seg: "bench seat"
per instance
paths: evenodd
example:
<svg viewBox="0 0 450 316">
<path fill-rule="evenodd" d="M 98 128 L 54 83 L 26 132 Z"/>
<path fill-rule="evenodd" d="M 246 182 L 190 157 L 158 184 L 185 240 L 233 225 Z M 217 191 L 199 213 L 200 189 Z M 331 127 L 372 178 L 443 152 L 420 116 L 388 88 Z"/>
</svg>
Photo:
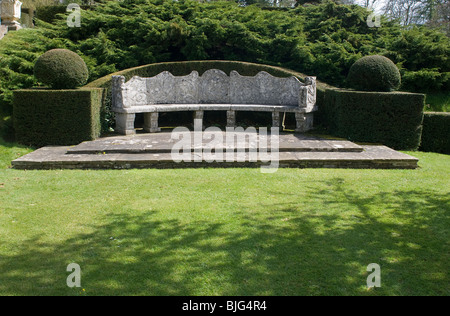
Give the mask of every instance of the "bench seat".
<svg viewBox="0 0 450 316">
<path fill-rule="evenodd" d="M 195 71 L 186 76 L 175 76 L 166 71 L 149 78 L 133 77 L 127 83 L 124 76 L 112 76 L 112 110 L 116 115 L 116 129 L 119 133 L 127 135 L 135 133 L 134 124 L 137 113 L 144 113 L 144 130 L 151 133 L 160 131 L 158 124 L 159 113 L 189 111 L 194 112 L 194 119 L 203 122 L 204 111 L 227 111 L 227 127 L 236 127 L 236 111 L 263 112 L 272 112 L 272 127 L 281 127 L 281 113 L 294 113 L 296 120 L 296 131 L 303 132 L 312 128 L 313 120 L 313 112 L 317 110 L 316 103 L 316 77 L 307 77 L 304 83 L 295 77 L 281 78 L 273 76 L 263 71 L 254 76 L 241 76 L 237 71 L 231 71 L 230 76 L 218 69 L 209 69 L 201 76 Z"/>
<path fill-rule="evenodd" d="M 306 108 L 301 108 L 297 106 L 264 105 L 252 104 L 158 104 L 156 105 L 142 105 L 129 108 L 113 109 L 114 113 L 129 113 L 131 114 L 157 112 L 161 113 L 166 112 L 189 111 L 239 111 L 272 112 L 307 113 Z"/>
</svg>

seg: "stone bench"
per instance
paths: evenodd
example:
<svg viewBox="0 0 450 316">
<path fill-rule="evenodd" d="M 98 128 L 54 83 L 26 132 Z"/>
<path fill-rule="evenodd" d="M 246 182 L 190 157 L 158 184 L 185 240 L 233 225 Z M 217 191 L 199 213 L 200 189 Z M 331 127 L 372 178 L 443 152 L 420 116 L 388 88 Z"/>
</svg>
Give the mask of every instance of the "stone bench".
<svg viewBox="0 0 450 316">
<path fill-rule="evenodd" d="M 158 124 L 158 117 L 160 112 L 189 111 L 194 111 L 194 119 L 202 120 L 204 111 L 227 111 L 227 127 L 236 127 L 236 111 L 260 111 L 272 113 L 273 127 L 280 127 L 281 121 L 280 113 L 295 113 L 297 132 L 304 132 L 312 128 L 313 120 L 313 113 L 316 109 L 316 77 L 307 77 L 304 84 L 294 76 L 286 78 L 275 77 L 265 72 L 260 72 L 255 76 L 242 76 L 234 70 L 228 77 L 222 70 L 212 69 L 207 71 L 201 76 L 195 71 L 186 76 L 175 76 L 166 71 L 149 78 L 134 77 L 126 83 L 124 76 L 112 76 L 112 111 L 116 113 L 116 131 L 124 135 L 135 134 L 135 117 L 137 113 L 144 113 L 144 130 L 151 133 L 160 131 Z"/>
</svg>

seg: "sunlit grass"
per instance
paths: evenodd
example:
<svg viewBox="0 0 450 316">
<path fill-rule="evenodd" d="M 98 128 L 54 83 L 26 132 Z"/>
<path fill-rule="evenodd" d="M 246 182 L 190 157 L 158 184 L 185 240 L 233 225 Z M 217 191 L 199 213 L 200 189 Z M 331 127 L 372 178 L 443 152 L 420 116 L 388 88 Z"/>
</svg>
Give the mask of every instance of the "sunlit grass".
<svg viewBox="0 0 450 316">
<path fill-rule="evenodd" d="M 432 111 L 439 112 L 450 112 L 450 94 L 448 93 L 429 93 L 426 98 L 426 102 L 425 111 L 434 112 Z"/>
<path fill-rule="evenodd" d="M 420 170 L 283 169 L 273 174 L 261 174 L 258 169 L 220 169 L 85 171 L 21 171 L 9 169 L 0 170 L 0 295 L 367 295 L 449 295 L 448 264 L 449 260 L 450 158 L 444 155 L 419 153 L 410 153 L 420 159 Z M 66 267 L 74 261 L 82 267 L 82 289 L 71 289 L 66 286 Z M 367 267 L 371 262 L 380 264 L 382 271 L 382 287 L 368 291 L 366 287 Z M 0 148 L 2 167 L 7 167 L 10 159 L 29 150 L 3 144 Z"/>
<path fill-rule="evenodd" d="M 11 167 L 11 161 L 20 157 L 32 151 L 32 150 L 23 146 L 16 144 L 5 142 L 0 136 L 0 169 L 3 169 Z"/>
</svg>

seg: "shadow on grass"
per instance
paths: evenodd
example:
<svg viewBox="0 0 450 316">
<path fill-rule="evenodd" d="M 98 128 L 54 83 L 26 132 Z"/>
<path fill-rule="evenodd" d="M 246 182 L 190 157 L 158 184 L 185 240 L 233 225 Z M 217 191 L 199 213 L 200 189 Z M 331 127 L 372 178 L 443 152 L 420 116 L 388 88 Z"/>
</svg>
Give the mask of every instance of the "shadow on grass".
<svg viewBox="0 0 450 316">
<path fill-rule="evenodd" d="M 304 189 L 305 195 L 300 194 L 288 205 L 262 205 L 255 210 L 245 209 L 233 212 L 233 218 L 222 218 L 211 220 L 193 220 L 187 223 L 177 219 L 160 220 L 160 211 L 143 212 L 138 215 L 131 215 L 125 210 L 108 216 L 105 225 L 91 225 L 91 233 L 78 235 L 62 243 L 50 244 L 43 242 L 41 236 L 28 240 L 12 255 L 0 258 L 0 293 L 26 295 L 75 295 L 85 293 L 91 295 L 366 295 L 449 295 L 448 265 L 449 259 L 449 196 L 410 191 L 384 192 L 372 195 L 362 195 L 342 188 L 342 178 L 327 182 L 329 190 L 315 191 L 313 185 Z M 73 262 L 80 264 L 82 271 L 82 286 L 86 291 L 66 288 L 66 266 Z M 382 270 L 382 287 L 369 291 L 365 289 L 367 276 L 366 268 L 369 263 L 379 263 Z M 322 200 L 323 209 L 318 210 L 300 210 L 295 199 Z"/>
<path fill-rule="evenodd" d="M 1 135 L 0 137 L 0 146 L 7 148 L 11 148 L 26 149 L 32 149 L 31 147 L 23 145 L 16 143 L 13 141 L 12 140 L 10 141 L 5 140 Z"/>
</svg>

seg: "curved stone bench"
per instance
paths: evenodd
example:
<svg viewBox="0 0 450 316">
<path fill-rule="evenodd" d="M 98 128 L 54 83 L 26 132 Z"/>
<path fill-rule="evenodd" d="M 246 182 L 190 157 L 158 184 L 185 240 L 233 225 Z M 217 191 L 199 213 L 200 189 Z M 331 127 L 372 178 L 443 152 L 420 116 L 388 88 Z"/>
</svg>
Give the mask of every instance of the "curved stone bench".
<svg viewBox="0 0 450 316">
<path fill-rule="evenodd" d="M 227 111 L 227 127 L 236 127 L 236 111 L 255 111 L 272 112 L 273 126 L 280 127 L 280 113 L 295 113 L 296 121 L 296 131 L 303 132 L 312 128 L 313 120 L 312 112 L 316 111 L 316 77 L 307 77 L 304 84 L 294 76 L 286 78 L 275 77 L 263 71 L 254 76 L 242 76 L 234 70 L 228 77 L 222 70 L 212 69 L 206 71 L 201 77 L 196 70 L 186 76 L 175 76 L 166 71 L 150 78 L 134 77 L 126 83 L 124 76 L 112 76 L 112 111 L 116 113 L 116 129 L 119 133 L 127 135 L 135 133 L 134 125 L 136 113 L 144 113 L 144 130 L 151 133 L 160 131 L 158 124 L 158 117 L 161 112 L 194 111 L 194 119 L 203 119 L 203 111 Z"/>
</svg>

